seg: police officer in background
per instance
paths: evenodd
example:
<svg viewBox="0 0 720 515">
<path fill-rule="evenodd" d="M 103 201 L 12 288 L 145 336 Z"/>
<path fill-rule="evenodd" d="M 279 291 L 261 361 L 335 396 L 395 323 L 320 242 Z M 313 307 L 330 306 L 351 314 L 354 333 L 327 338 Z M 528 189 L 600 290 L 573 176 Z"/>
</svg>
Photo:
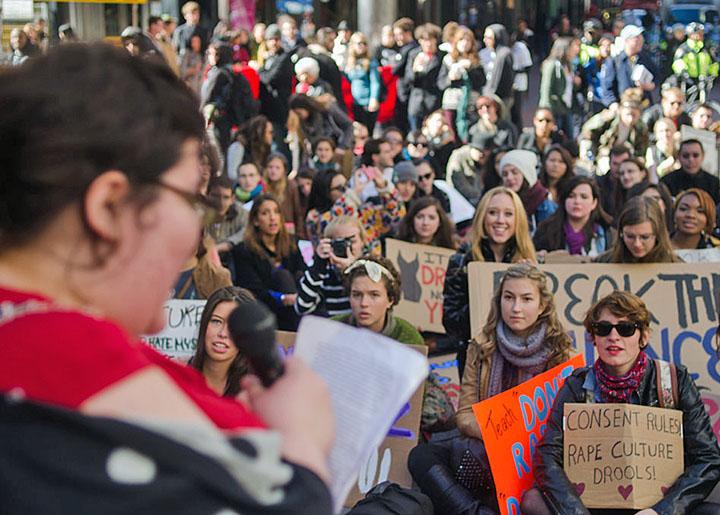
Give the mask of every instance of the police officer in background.
<svg viewBox="0 0 720 515">
<path fill-rule="evenodd" d="M 684 84 L 686 88 L 695 85 L 704 89 L 707 94 L 713 81 L 702 80 L 709 78 L 715 79 L 718 75 L 719 67 L 716 57 L 704 43 L 704 27 L 702 23 L 692 22 L 686 27 L 687 39 L 675 52 L 672 67 L 673 72 L 678 78 L 678 84 Z M 693 99 L 688 97 L 688 102 L 692 103 Z M 701 103 L 704 98 L 700 98 Z"/>
</svg>

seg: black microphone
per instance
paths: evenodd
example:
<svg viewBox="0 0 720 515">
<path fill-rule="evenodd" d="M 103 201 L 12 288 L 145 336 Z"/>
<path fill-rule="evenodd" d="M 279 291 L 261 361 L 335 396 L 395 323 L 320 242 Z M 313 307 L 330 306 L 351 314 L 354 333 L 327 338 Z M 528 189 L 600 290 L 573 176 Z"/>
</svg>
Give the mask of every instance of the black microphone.
<svg viewBox="0 0 720 515">
<path fill-rule="evenodd" d="M 233 341 L 242 355 L 246 356 L 254 372 L 259 378 L 264 386 L 268 387 L 284 373 L 284 367 L 275 341 L 276 317 L 265 305 L 259 302 L 249 302 L 238 305 L 230 315 L 228 321 L 228 327 Z"/>
</svg>

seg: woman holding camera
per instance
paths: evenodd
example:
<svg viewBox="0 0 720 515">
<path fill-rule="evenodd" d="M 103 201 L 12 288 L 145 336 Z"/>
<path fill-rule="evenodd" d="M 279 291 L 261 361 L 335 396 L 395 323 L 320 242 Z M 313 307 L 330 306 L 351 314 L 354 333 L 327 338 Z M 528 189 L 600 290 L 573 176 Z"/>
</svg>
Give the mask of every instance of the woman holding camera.
<svg viewBox="0 0 720 515">
<path fill-rule="evenodd" d="M 325 229 L 324 236 L 316 247 L 313 263 L 304 273 L 300 280 L 297 297 L 294 305 L 295 311 L 299 316 L 310 314 L 331 317 L 350 313 L 350 305 L 347 292 L 344 287 L 342 273 L 355 259 L 363 254 L 365 245 L 362 226 L 358 218 L 349 216 L 341 216 L 332 220 Z"/>
</svg>

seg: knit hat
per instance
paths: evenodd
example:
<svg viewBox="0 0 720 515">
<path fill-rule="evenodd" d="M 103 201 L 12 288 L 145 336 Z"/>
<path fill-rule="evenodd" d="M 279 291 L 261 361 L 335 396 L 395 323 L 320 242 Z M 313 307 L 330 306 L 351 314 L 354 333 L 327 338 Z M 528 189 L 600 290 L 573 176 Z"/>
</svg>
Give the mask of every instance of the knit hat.
<svg viewBox="0 0 720 515">
<path fill-rule="evenodd" d="M 394 178 L 393 182 L 395 183 L 407 181 L 411 181 L 417 184 L 418 182 L 418 173 L 414 164 L 410 161 L 401 161 L 394 166 Z"/>
<path fill-rule="evenodd" d="M 506 165 L 511 165 L 517 168 L 523 175 L 528 184 L 529 187 L 534 186 L 537 181 L 537 173 L 536 169 L 537 165 L 537 156 L 533 151 L 517 149 L 519 150 L 512 150 L 505 154 L 501 160 L 499 166 L 500 173 Z"/>
</svg>

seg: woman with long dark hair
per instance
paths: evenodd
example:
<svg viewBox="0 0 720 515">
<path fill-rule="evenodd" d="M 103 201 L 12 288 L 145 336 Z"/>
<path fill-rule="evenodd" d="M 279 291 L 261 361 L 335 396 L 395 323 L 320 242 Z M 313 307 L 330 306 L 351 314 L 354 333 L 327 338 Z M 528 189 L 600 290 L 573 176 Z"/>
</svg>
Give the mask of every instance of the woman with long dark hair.
<svg viewBox="0 0 720 515">
<path fill-rule="evenodd" d="M 549 218 L 540 224 L 533 238 L 536 250 L 549 252 L 559 250 L 567 250 L 570 255 L 584 255 L 595 257 L 609 249 L 613 241 L 613 232 L 609 228 L 607 215 L 603 213 L 599 203 L 599 190 L 596 184 L 590 177 L 576 176 L 571 178 L 560 192 L 560 196 L 558 200 L 558 210 Z"/>
<path fill-rule="evenodd" d="M 343 196 L 347 188 L 347 178 L 338 170 L 329 170 L 324 172 L 318 172 L 314 175 L 308 199 L 307 211 L 305 223 L 305 228 L 307 236 L 313 241 L 314 245 L 321 239 L 323 230 L 320 226 L 321 217 L 324 213 L 328 212 L 335 202 Z"/>
<path fill-rule="evenodd" d="M 245 233 L 244 241 L 233 249 L 236 278 L 236 285 L 250 290 L 257 298 L 268 306 L 276 315 L 279 329 L 293 331 L 297 329 L 298 319 L 293 308 L 297 294 L 297 281 L 304 270 L 304 262 L 295 242 L 286 229 L 279 203 L 272 195 L 262 194 L 256 198 L 250 211 L 248 224 Z"/>
<path fill-rule="evenodd" d="M 305 213 L 300 203 L 300 195 L 297 182 L 293 178 L 288 178 L 289 170 L 289 163 L 283 154 L 278 153 L 274 153 L 269 156 L 263 175 L 263 179 L 268 193 L 272 194 L 277 200 L 280 205 L 286 225 L 299 237 L 304 237 L 305 233 L 305 225 L 304 223 Z"/>
<path fill-rule="evenodd" d="M 456 245 L 453 238 L 454 226 L 439 202 L 435 197 L 425 196 L 417 199 L 412 203 L 407 213 L 400 223 L 397 234 L 397 238 L 403 241 L 447 248 L 455 249 Z"/>
<path fill-rule="evenodd" d="M 241 304 L 254 302 L 255 299 L 251 292 L 243 288 L 233 287 L 226 287 L 215 291 L 207 299 L 199 325 L 196 352 L 188 364 L 202 373 L 209 387 L 219 395 L 227 397 L 235 397 L 240 391 L 240 379 L 249 372 L 249 365 L 245 356 L 241 354 L 230 336 L 228 328 L 228 319 L 233 310 Z"/>
<path fill-rule="evenodd" d="M 298 127 L 302 132 L 303 140 L 308 141 L 313 141 L 321 137 L 331 137 L 335 142 L 338 149 L 345 150 L 352 149 L 353 133 L 352 122 L 333 99 L 326 97 L 313 98 L 302 94 L 293 94 L 289 100 L 289 108 L 298 121 Z"/>
<path fill-rule="evenodd" d="M 263 170 L 266 164 L 268 158 L 272 151 L 272 147 L 274 131 L 272 124 L 265 115 L 257 115 L 249 120 L 240 127 L 236 139 L 230 146 L 228 150 L 227 167 L 229 177 L 233 180 L 237 180 L 237 170 L 240 164 L 253 163 L 259 170 Z"/>
<path fill-rule="evenodd" d="M 551 199 L 557 202 L 559 198 L 559 192 L 570 179 L 575 176 L 573 168 L 573 161 L 569 152 L 560 145 L 554 144 L 547 148 L 543 155 L 541 168 L 538 177 L 538 181 L 548 190 Z"/>
</svg>

